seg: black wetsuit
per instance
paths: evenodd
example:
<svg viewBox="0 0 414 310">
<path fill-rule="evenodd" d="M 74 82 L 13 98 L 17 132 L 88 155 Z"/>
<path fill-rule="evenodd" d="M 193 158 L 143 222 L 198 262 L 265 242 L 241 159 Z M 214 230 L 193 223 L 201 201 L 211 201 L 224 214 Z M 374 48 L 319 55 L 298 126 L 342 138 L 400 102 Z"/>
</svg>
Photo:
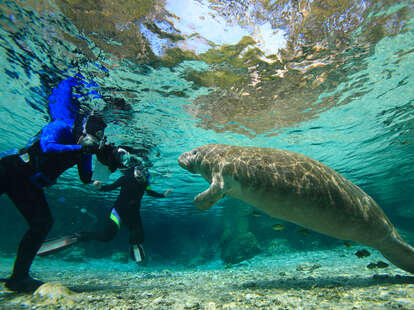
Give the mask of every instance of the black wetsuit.
<svg viewBox="0 0 414 310">
<path fill-rule="evenodd" d="M 91 164 L 92 156 L 81 151 L 81 146 L 76 144 L 76 139 L 72 132 L 72 128 L 63 122 L 54 120 L 43 128 L 36 141 L 29 147 L 20 152 L 12 151 L 2 156 L 0 160 L 0 194 L 6 193 L 29 224 L 29 229 L 23 237 L 20 243 L 12 275 L 12 279 L 22 279 L 28 276 L 29 269 L 36 254 L 51 228 L 53 223 L 52 216 L 44 194 L 43 187 L 52 185 L 63 172 L 74 165 L 78 165 L 78 169 L 81 180 L 85 183 L 90 183 L 92 174 Z"/>
<path fill-rule="evenodd" d="M 121 186 L 120 193 L 116 200 L 109 219 L 106 222 L 102 231 L 92 232 L 84 232 L 80 233 L 80 241 L 85 241 L 96 240 L 106 242 L 112 240 L 120 228 L 120 223 L 125 224 L 130 233 L 129 244 L 142 244 L 144 240 L 144 234 L 140 214 L 141 200 L 145 192 L 154 197 L 165 198 L 164 194 L 159 193 L 151 190 L 148 178 L 142 178 L 138 179 L 134 177 L 134 173 L 133 169 L 129 169 L 125 174 L 112 184 L 103 185 L 100 190 L 103 191 L 111 191 Z"/>
</svg>

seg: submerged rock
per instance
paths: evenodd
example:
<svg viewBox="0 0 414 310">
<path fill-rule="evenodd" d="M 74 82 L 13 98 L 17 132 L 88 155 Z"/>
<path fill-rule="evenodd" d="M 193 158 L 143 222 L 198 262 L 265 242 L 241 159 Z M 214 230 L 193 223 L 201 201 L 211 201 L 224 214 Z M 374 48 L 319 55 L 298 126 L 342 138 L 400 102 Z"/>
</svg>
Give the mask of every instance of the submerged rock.
<svg viewBox="0 0 414 310">
<path fill-rule="evenodd" d="M 260 248 L 255 236 L 251 232 L 248 232 L 237 235 L 232 235 L 222 239 L 220 246 L 221 250 L 221 258 L 225 264 L 236 264 L 251 258 L 261 252 Z"/>
<path fill-rule="evenodd" d="M 321 267 L 321 265 L 316 263 L 303 262 L 305 263 L 300 263 L 296 268 L 297 271 L 302 272 L 312 272 L 317 269 Z"/>
<path fill-rule="evenodd" d="M 47 282 L 39 287 L 33 294 L 32 304 L 40 305 L 63 304 L 67 306 L 75 306 L 77 299 L 78 301 L 77 294 L 73 292 L 69 289 L 61 284 L 56 282 Z"/>
</svg>

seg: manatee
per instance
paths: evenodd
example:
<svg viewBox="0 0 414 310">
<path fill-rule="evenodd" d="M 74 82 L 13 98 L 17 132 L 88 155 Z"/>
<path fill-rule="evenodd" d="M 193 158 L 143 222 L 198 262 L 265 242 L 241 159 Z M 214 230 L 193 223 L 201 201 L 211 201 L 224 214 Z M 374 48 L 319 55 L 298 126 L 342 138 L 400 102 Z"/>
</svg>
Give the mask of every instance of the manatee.
<svg viewBox="0 0 414 310">
<path fill-rule="evenodd" d="M 199 174 L 210 183 L 210 187 L 194 198 L 195 205 L 201 210 L 207 210 L 225 196 L 230 196 L 245 202 L 263 211 L 272 217 L 285 220 L 329 236 L 344 240 L 350 240 L 378 250 L 393 264 L 406 271 L 414 274 L 414 248 L 403 240 L 378 204 L 360 188 L 329 167 L 304 155 L 285 150 L 270 148 L 246 147 L 218 144 L 208 144 L 184 153 L 178 159 L 179 166 L 194 174 Z"/>
</svg>

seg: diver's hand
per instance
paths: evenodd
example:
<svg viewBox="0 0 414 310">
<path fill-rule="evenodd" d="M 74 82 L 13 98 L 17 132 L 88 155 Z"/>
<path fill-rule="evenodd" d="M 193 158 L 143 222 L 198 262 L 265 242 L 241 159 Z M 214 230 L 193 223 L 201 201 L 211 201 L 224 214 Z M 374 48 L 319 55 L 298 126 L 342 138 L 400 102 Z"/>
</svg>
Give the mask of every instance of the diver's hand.
<svg viewBox="0 0 414 310">
<path fill-rule="evenodd" d="M 97 181 L 94 181 L 93 185 L 96 189 L 100 190 L 98 189 L 101 189 L 102 185 L 102 182 L 96 180 Z"/>
<path fill-rule="evenodd" d="M 163 193 L 164 197 L 167 197 L 172 190 L 173 189 L 169 189 L 167 190 Z"/>
</svg>

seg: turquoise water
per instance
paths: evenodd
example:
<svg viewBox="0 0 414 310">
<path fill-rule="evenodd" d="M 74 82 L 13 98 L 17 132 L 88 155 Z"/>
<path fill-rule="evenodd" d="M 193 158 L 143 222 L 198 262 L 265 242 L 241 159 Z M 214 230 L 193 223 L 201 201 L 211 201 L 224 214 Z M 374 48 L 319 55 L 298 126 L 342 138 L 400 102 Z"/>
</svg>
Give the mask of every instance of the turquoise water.
<svg viewBox="0 0 414 310">
<path fill-rule="evenodd" d="M 99 83 L 102 96 L 123 97 L 130 108 L 122 110 L 101 100 L 91 100 L 85 103 L 85 109 L 102 111 L 109 123 L 106 133 L 110 142 L 148 149 L 151 161 L 152 187 L 160 192 L 172 187 L 172 194 L 165 200 L 144 197 L 142 211 L 146 239 L 145 246 L 153 264 L 172 264 L 186 266 L 195 257 L 194 265 L 220 260 L 222 233 L 228 231 L 235 236 L 250 232 L 264 252 L 277 240 L 287 242 L 286 250 L 295 251 L 343 247 L 343 242 L 314 233 L 305 236 L 297 232 L 301 228 L 287 222 L 283 231 L 273 231 L 271 225 L 282 222 L 260 214 L 255 216 L 251 207 L 228 197 L 206 212 L 197 211 L 192 202 L 194 196 L 207 188 L 208 184 L 199 176 L 190 174 L 178 166 L 177 159 L 182 152 L 207 143 L 219 143 L 280 148 L 302 153 L 328 165 L 362 188 L 378 202 L 407 241 L 414 245 L 414 202 L 412 193 L 414 189 L 414 78 L 414 24 L 412 1 L 349 1 L 342 5 L 323 1 L 132 1 L 86 3 L 56 0 L 52 1 L 0 1 L 0 80 L 2 98 L 0 108 L 0 151 L 22 146 L 48 122 L 47 97 L 61 79 L 78 72 Z M 71 233 L 85 227 L 96 228 L 108 214 L 117 193 L 98 193 L 78 180 L 76 168 L 62 174 L 57 185 L 46 191 L 55 220 L 51 237 Z M 23 220 L 6 197 L 1 197 L 0 251 L 12 258 L 25 227 Z M 122 230 L 115 240 L 107 244 L 87 244 L 83 255 L 103 259 L 127 248 L 127 234 Z"/>
</svg>

